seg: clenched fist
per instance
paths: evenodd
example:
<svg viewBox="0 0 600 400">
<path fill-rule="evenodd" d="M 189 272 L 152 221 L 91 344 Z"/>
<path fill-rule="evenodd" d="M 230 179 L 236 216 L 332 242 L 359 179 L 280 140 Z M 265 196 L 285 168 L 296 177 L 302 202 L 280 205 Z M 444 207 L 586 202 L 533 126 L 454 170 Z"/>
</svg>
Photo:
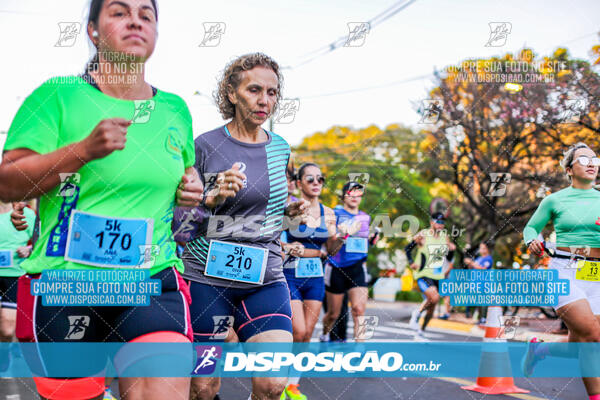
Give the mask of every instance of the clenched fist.
<svg viewBox="0 0 600 400">
<path fill-rule="evenodd" d="M 133 122 L 122 118 L 112 118 L 100 121 L 93 130 L 90 135 L 80 142 L 83 154 L 82 155 L 85 161 L 90 161 L 103 158 L 109 155 L 116 150 L 122 150 L 125 148 L 127 129 Z"/>
</svg>

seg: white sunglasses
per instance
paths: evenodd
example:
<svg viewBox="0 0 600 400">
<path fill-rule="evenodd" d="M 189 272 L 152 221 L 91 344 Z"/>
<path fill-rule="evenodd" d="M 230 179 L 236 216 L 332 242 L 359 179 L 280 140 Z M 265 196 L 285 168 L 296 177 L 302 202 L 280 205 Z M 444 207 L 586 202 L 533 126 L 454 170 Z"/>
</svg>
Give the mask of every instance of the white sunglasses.
<svg viewBox="0 0 600 400">
<path fill-rule="evenodd" d="M 579 156 L 571 163 L 571 167 L 575 162 L 580 162 L 578 163 L 585 167 L 591 164 L 593 166 L 600 166 L 600 158 L 597 157 Z"/>
</svg>

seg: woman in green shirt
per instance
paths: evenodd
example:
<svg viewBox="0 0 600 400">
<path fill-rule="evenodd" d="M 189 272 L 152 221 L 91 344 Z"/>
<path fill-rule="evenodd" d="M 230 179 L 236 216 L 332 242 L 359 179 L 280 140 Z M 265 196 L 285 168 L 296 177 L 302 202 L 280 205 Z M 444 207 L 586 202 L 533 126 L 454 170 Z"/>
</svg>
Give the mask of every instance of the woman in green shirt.
<svg viewBox="0 0 600 400">
<path fill-rule="evenodd" d="M 548 268 L 558 270 L 559 278 L 568 280 L 570 288 L 569 295 L 560 296 L 556 310 L 569 329 L 569 342 L 600 342 L 600 272 L 590 263 L 582 260 L 578 261 L 577 256 L 585 256 L 587 261 L 600 261 L 600 192 L 593 188 L 598 172 L 600 160 L 590 148 L 583 143 L 577 143 L 568 149 L 561 164 L 571 182 L 571 186 L 545 197 L 527 224 L 523 232 L 524 240 L 533 254 L 541 255 L 544 250 L 544 244 L 539 238 L 540 232 L 552 220 L 556 234 L 556 252 Z M 536 362 L 548 354 L 557 355 L 552 346 L 542 345 L 534 338 L 523 364 L 525 375 L 530 375 Z M 600 378 L 582 378 L 591 398 L 600 397 Z M 593 360 L 589 359 L 590 351 L 580 357 L 581 363 L 597 363 L 597 359 Z M 554 347 L 555 350 L 565 349 L 563 347 Z"/>
<path fill-rule="evenodd" d="M 185 103 L 179 96 L 156 89 L 145 80 L 145 67 L 154 50 L 157 37 L 157 6 L 155 0 L 92 0 L 86 33 L 98 52 L 83 75 L 51 78 L 29 95 L 17 113 L 9 130 L 0 167 L 0 200 L 19 201 L 40 197 L 39 214 L 42 231 L 31 256 L 21 264 L 26 274 L 19 278 L 17 336 L 21 342 L 169 342 L 192 343 L 192 329 L 189 317 L 190 290 L 182 279 L 183 263 L 176 255 L 171 226 L 174 206 L 197 207 L 202 199 L 202 185 L 194 167 L 195 157 L 191 116 Z M 161 295 L 152 296 L 148 305 L 94 303 L 91 297 L 82 304 L 69 304 L 65 307 L 44 305 L 40 296 L 33 296 L 29 289 L 43 271 L 72 269 L 110 271 L 119 268 L 146 268 L 151 278 L 161 280 Z M 84 358 L 88 378 L 48 378 L 44 370 L 34 378 L 39 395 L 48 399 L 99 399 L 103 398 L 105 357 Z M 123 377 L 118 380 L 122 395 L 128 398 L 161 399 L 172 396 L 188 398 L 191 378 L 181 377 L 159 378 Z M 65 354 L 59 363 L 80 365 L 82 356 Z M 117 372 L 124 372 L 135 360 L 114 359 Z"/>
</svg>

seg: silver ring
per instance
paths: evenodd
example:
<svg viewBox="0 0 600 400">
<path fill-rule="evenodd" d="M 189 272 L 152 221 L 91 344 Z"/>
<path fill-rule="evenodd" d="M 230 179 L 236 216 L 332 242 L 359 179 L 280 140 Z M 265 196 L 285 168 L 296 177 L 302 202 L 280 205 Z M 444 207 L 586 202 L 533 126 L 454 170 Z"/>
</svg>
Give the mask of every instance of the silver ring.
<svg viewBox="0 0 600 400">
<path fill-rule="evenodd" d="M 231 181 L 228 185 L 228 189 L 231 190 L 232 189 L 232 185 Z"/>
</svg>

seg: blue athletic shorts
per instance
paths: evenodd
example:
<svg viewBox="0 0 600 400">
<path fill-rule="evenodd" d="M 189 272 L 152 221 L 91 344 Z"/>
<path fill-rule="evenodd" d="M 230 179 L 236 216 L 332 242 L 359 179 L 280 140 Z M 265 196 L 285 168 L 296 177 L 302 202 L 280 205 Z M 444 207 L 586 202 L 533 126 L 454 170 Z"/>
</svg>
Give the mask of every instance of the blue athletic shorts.
<svg viewBox="0 0 600 400">
<path fill-rule="evenodd" d="M 295 269 L 288 269 L 284 268 L 284 273 L 289 289 L 291 300 L 298 300 L 302 301 L 307 300 L 312 300 L 323 301 L 325 294 L 325 285 L 323 277 L 295 278 Z"/>
<path fill-rule="evenodd" d="M 262 286 L 247 288 L 235 288 L 221 287 L 190 281 L 190 290 L 192 301 L 190 312 L 195 342 L 218 341 L 224 341 L 229 328 L 233 328 L 241 342 L 245 342 L 253 336 L 259 333 L 272 330 L 284 330 L 292 333 L 290 295 L 286 283 L 280 281 Z"/>
</svg>

